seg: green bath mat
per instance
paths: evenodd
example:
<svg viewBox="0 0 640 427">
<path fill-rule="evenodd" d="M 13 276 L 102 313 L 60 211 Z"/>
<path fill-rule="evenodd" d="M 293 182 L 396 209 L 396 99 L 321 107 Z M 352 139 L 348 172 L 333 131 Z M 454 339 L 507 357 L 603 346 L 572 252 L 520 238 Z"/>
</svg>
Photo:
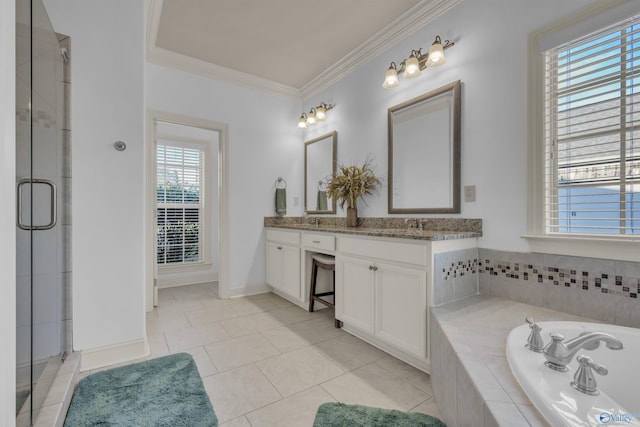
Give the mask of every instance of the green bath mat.
<svg viewBox="0 0 640 427">
<path fill-rule="evenodd" d="M 337 427 L 341 426 L 358 427 L 446 427 L 444 423 L 435 417 L 420 413 L 414 413 L 392 410 L 368 407 L 359 405 L 349 405 L 331 402 L 322 404 L 319 408 L 316 415 L 313 427 Z"/>
<path fill-rule="evenodd" d="M 73 397 L 64 425 L 66 427 L 108 426 L 113 427 L 170 427 L 214 427 L 218 425 L 218 421 L 202 382 L 194 360 L 189 354 L 181 353 L 95 373 L 81 380 Z"/>
</svg>

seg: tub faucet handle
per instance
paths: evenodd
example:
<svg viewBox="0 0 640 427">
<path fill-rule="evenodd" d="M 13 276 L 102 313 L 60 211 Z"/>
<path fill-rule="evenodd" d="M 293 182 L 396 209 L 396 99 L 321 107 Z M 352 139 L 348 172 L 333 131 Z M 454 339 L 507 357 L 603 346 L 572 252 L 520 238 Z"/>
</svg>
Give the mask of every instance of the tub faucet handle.
<svg viewBox="0 0 640 427">
<path fill-rule="evenodd" d="M 597 395 L 600 393 L 597 389 L 597 383 L 593 374 L 594 371 L 600 375 L 607 375 L 608 371 L 606 367 L 594 362 L 590 357 L 583 355 L 579 355 L 575 358 L 579 362 L 579 367 L 574 375 L 571 385 L 573 388 L 583 393 L 590 395 Z"/>
<path fill-rule="evenodd" d="M 542 329 L 539 325 L 537 325 L 532 317 L 528 316 L 525 320 L 529 325 L 531 331 L 527 340 L 525 347 L 530 350 L 538 353 L 542 352 L 544 347 L 544 343 L 540 333 Z"/>
</svg>

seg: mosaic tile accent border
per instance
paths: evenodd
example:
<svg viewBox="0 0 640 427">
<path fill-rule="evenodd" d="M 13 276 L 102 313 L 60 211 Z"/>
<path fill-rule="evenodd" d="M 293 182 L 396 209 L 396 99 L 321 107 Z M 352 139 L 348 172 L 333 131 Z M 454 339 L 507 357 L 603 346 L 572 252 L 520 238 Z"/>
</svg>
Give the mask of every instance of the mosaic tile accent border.
<svg viewBox="0 0 640 427">
<path fill-rule="evenodd" d="M 476 257 L 475 259 L 469 259 L 465 261 L 461 261 L 450 263 L 450 266 L 446 266 L 442 268 L 442 279 L 446 281 L 452 278 L 461 277 L 470 274 L 476 274 L 480 265 L 479 261 Z"/>
<path fill-rule="evenodd" d="M 478 262 L 479 273 L 494 276 L 500 276 L 516 280 L 534 281 L 541 284 L 548 283 L 558 286 L 584 290 L 595 289 L 605 294 L 612 294 L 636 299 L 640 293 L 640 278 L 634 277 L 627 277 L 606 273 L 560 268 L 521 263 L 486 259 Z"/>
</svg>

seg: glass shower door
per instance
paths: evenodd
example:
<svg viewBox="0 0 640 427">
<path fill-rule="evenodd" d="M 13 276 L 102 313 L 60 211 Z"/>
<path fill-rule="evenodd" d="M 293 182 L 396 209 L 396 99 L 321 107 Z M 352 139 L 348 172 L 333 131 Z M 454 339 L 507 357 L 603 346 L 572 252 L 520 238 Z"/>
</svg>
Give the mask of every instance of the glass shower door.
<svg viewBox="0 0 640 427">
<path fill-rule="evenodd" d="M 33 425 L 61 362 L 65 337 L 63 325 L 64 289 L 64 234 L 58 220 L 60 211 L 58 190 L 62 182 L 63 146 L 61 142 L 62 97 L 60 83 L 62 79 L 62 61 L 58 42 L 41 0 L 16 0 L 16 193 L 17 201 L 16 256 L 17 260 L 16 301 L 17 332 L 16 337 L 16 425 L 19 427 Z"/>
</svg>

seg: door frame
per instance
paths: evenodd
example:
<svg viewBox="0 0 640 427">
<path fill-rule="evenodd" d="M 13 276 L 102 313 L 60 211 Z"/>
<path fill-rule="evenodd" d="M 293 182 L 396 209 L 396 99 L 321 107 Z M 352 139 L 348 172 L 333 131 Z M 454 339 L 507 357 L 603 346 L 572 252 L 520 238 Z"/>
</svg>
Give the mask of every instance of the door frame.
<svg viewBox="0 0 640 427">
<path fill-rule="evenodd" d="M 155 122 L 163 122 L 205 129 L 218 132 L 219 136 L 218 151 L 218 224 L 219 231 L 218 246 L 218 261 L 219 265 L 218 278 L 218 290 L 220 298 L 227 298 L 229 294 L 229 255 L 228 212 L 228 173 L 228 125 L 224 123 L 157 110 L 146 110 L 146 149 L 145 164 L 146 176 L 144 216 L 145 232 L 145 311 L 152 311 L 154 307 L 155 284 L 157 283 L 157 270 L 155 260 L 155 219 L 156 171 L 155 160 L 156 156 L 155 147 Z"/>
</svg>

